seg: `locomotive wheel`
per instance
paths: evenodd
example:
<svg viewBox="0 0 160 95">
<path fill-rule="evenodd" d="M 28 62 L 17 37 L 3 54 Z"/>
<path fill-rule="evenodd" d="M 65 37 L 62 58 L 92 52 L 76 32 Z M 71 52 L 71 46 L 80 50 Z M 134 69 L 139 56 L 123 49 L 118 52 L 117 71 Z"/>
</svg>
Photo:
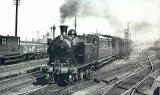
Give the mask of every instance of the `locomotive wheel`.
<svg viewBox="0 0 160 95">
<path fill-rule="evenodd" d="M 74 76 L 73 75 L 69 75 L 68 78 L 68 84 L 73 84 L 74 82 Z"/>
<path fill-rule="evenodd" d="M 86 74 L 85 73 L 83 77 L 85 80 L 89 80 L 89 76 Z"/>
<path fill-rule="evenodd" d="M 78 82 L 79 80 L 77 73 L 74 77 L 74 82 Z"/>
<path fill-rule="evenodd" d="M 91 69 L 92 71 L 96 71 L 96 70 L 95 66 L 92 66 Z"/>
<path fill-rule="evenodd" d="M 95 67 L 95 72 L 98 68 L 99 70 L 99 65 L 97 64 Z"/>
<path fill-rule="evenodd" d="M 82 72 L 80 72 L 79 77 L 80 80 L 84 79 L 84 73 Z"/>
<path fill-rule="evenodd" d="M 88 72 L 89 77 L 91 77 L 92 71 L 93 70 L 89 69 Z"/>
<path fill-rule="evenodd" d="M 83 76 L 85 80 L 89 80 L 90 78 L 90 70 L 88 70 L 90 69 L 86 70 L 84 76 Z"/>
<path fill-rule="evenodd" d="M 47 74 L 46 77 L 45 77 L 48 82 L 50 81 L 50 74 Z"/>
</svg>

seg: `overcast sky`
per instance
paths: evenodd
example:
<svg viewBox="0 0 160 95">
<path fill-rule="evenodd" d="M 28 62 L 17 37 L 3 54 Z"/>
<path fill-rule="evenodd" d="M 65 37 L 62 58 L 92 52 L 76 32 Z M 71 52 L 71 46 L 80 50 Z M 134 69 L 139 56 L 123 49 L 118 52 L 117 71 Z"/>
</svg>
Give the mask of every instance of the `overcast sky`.
<svg viewBox="0 0 160 95">
<path fill-rule="evenodd" d="M 160 34 L 159 24 L 160 20 L 160 4 L 159 0 L 77 0 L 80 4 L 79 3 L 80 6 L 77 13 L 76 12 L 77 18 L 77 30 L 78 34 L 88 33 L 92 33 L 97 31 L 104 34 L 114 35 L 119 36 L 123 36 L 123 30 L 126 26 L 126 22 L 130 22 L 131 31 L 134 38 L 136 37 L 136 39 L 144 41 L 153 40 L 158 39 Z M 26 39 L 30 40 L 37 37 L 37 31 L 39 31 L 39 36 L 41 37 L 48 32 L 50 32 L 50 27 L 54 25 L 55 24 L 57 28 L 56 31 L 56 35 L 58 35 L 59 31 L 58 27 L 61 23 L 60 22 L 62 18 L 60 17 L 61 13 L 60 12 L 60 7 L 68 0 L 21 0 L 20 2 L 19 11 L 18 16 L 19 14 L 18 23 L 18 36 L 20 36 L 22 40 Z M 15 7 L 13 1 L 14 0 L 0 0 L 0 35 L 14 35 L 15 33 Z M 62 24 L 66 24 L 70 26 L 69 29 L 73 28 L 74 20 L 73 16 L 72 17 L 66 18 L 65 23 Z"/>
</svg>

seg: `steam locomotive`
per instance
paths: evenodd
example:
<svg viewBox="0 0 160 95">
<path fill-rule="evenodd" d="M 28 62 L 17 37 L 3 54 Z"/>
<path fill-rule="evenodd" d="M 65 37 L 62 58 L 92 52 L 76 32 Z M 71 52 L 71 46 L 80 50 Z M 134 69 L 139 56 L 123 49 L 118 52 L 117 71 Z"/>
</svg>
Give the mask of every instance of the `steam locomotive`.
<svg viewBox="0 0 160 95">
<path fill-rule="evenodd" d="M 84 35 L 77 35 L 76 31 L 73 29 L 69 30 L 67 35 L 67 30 L 68 26 L 64 25 L 61 25 L 60 28 L 61 34 L 52 41 L 49 45 L 48 51 L 49 57 L 49 61 L 47 67 L 47 72 L 52 80 L 53 80 L 59 85 L 65 84 L 69 84 L 80 80 L 81 79 L 89 79 L 93 70 L 95 70 L 99 68 L 113 60 L 124 56 L 130 53 L 131 49 L 131 43 L 132 41 L 128 39 L 124 39 L 117 37 L 106 35 L 90 35 L 92 34 Z"/>
</svg>

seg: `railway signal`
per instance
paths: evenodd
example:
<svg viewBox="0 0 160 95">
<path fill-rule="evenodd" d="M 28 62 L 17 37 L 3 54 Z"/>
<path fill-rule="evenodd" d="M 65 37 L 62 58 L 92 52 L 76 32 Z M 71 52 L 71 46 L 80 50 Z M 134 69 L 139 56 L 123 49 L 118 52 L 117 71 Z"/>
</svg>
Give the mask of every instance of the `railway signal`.
<svg viewBox="0 0 160 95">
<path fill-rule="evenodd" d="M 20 4 L 20 0 L 13 0 L 16 6 L 16 10 L 15 23 L 15 36 L 17 36 L 18 23 L 18 5 Z"/>
</svg>

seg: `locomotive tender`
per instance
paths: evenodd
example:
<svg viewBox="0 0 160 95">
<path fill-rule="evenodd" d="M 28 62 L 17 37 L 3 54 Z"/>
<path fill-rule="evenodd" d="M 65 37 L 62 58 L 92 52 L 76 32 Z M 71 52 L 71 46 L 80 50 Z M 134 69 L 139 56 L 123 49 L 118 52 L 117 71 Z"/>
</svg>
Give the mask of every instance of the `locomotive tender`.
<svg viewBox="0 0 160 95">
<path fill-rule="evenodd" d="M 129 40 L 107 35 L 77 35 L 75 30 L 71 29 L 67 35 L 67 30 L 68 26 L 64 25 L 62 25 L 61 27 L 60 25 L 61 34 L 52 41 L 49 46 L 48 51 L 49 56 L 48 69 L 47 71 L 50 76 L 50 79 L 54 79 L 55 82 L 59 85 L 64 84 L 68 84 L 72 83 L 81 79 L 89 79 L 90 76 L 92 71 L 95 70 L 110 61 L 123 56 L 126 54 L 130 54 L 129 53 L 131 49 L 131 41 Z"/>
<path fill-rule="evenodd" d="M 4 64 L 13 63 L 17 62 L 22 61 L 33 59 L 35 59 L 47 57 L 47 44 L 45 43 L 28 42 L 26 41 L 20 41 L 20 37 L 12 36 L 4 36 L 0 35 L 0 64 Z"/>
</svg>

